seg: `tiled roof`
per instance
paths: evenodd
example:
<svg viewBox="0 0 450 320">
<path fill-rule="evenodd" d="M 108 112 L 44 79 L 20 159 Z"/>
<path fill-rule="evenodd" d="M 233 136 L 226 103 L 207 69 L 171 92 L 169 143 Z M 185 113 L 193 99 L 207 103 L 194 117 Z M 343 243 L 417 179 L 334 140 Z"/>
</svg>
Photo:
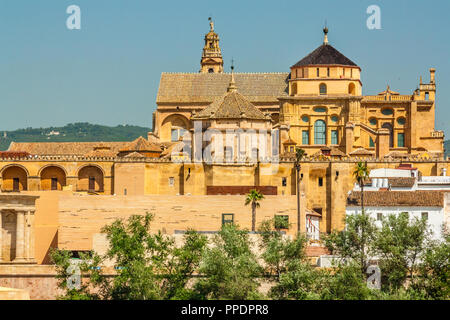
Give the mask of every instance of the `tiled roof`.
<svg viewBox="0 0 450 320">
<path fill-rule="evenodd" d="M 128 158 L 144 158 L 146 157 L 138 152 L 133 152 L 129 154 L 128 154 L 125 156 L 123 157 Z"/>
<path fill-rule="evenodd" d="M 364 206 L 385 207 L 405 206 L 422 207 L 443 207 L 444 203 L 444 192 L 440 191 L 416 190 L 418 191 L 368 191 L 364 192 Z M 361 206 L 361 192 L 353 190 L 347 199 L 347 206 Z"/>
<path fill-rule="evenodd" d="M 416 179 L 415 177 L 389 177 L 388 180 L 390 186 L 393 187 L 413 187 L 415 183 Z"/>
<path fill-rule="evenodd" d="M 141 136 L 134 140 L 134 141 L 130 142 L 123 147 L 124 148 L 120 149 L 121 152 L 128 151 L 151 151 L 160 152 L 162 151 L 160 145 L 156 143 L 152 143 L 150 142 L 146 139 Z"/>
<path fill-rule="evenodd" d="M 93 150 L 85 154 L 86 157 L 114 157 L 118 154 L 107 149 L 95 149 L 97 150 Z"/>
<path fill-rule="evenodd" d="M 349 155 L 374 155 L 374 153 L 366 149 L 362 148 L 359 148 L 349 153 Z"/>
<path fill-rule="evenodd" d="M 383 157 L 387 158 L 389 157 L 396 158 L 408 158 L 410 155 L 409 154 L 396 151 L 392 151 L 390 152 Z"/>
<path fill-rule="evenodd" d="M 217 99 L 210 105 L 191 118 L 194 119 L 244 119 L 263 120 L 267 120 L 267 117 L 258 109 L 241 94 L 236 91 L 232 91 Z"/>
<path fill-rule="evenodd" d="M 305 57 L 296 63 L 293 67 L 298 67 L 314 65 L 333 65 L 354 66 L 358 66 L 354 62 L 349 59 L 332 46 L 328 44 L 323 44 L 315 50 Z"/>
<path fill-rule="evenodd" d="M 342 157 L 346 156 L 346 154 L 337 148 L 336 147 L 332 147 L 330 152 L 330 156 L 337 156 Z"/>
<path fill-rule="evenodd" d="M 223 96 L 226 92 L 231 79 L 231 73 L 162 73 L 156 103 L 186 103 L 190 102 L 201 103 L 212 103 L 217 98 Z M 240 93 L 246 97 L 250 102 L 269 102 L 278 103 L 277 97 L 283 96 L 287 96 L 288 88 L 288 81 L 289 73 L 234 73 L 235 81 Z"/>
<path fill-rule="evenodd" d="M 121 148 L 130 142 L 36 142 L 22 143 L 12 142 L 9 147 L 8 151 L 21 152 L 27 152 L 33 155 L 72 155 L 83 156 L 93 151 L 97 146 L 101 145 L 105 146 L 109 148 L 110 152 L 117 154 Z"/>
<path fill-rule="evenodd" d="M 410 188 L 414 186 L 416 179 L 415 177 L 387 177 L 389 185 L 392 187 L 406 187 Z M 373 180 L 373 178 L 369 178 L 365 183 L 365 185 L 371 185 Z M 376 177 L 378 178 L 376 179 L 384 179 L 382 178 Z"/>
</svg>

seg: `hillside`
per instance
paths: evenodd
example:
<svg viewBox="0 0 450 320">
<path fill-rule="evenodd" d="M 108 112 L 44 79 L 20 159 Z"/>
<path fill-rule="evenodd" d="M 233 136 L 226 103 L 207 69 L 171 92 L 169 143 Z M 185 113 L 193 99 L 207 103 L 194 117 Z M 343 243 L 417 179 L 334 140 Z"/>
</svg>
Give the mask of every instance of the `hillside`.
<svg viewBox="0 0 450 320">
<path fill-rule="evenodd" d="M 0 151 L 7 150 L 12 141 L 19 142 L 68 142 L 99 141 L 131 141 L 140 136 L 147 137 L 147 133 L 152 129 L 143 127 L 127 125 L 120 125 L 113 127 L 99 125 L 95 125 L 87 123 L 76 123 L 70 124 L 63 127 L 33 128 L 20 129 L 13 131 L 0 131 Z"/>
</svg>

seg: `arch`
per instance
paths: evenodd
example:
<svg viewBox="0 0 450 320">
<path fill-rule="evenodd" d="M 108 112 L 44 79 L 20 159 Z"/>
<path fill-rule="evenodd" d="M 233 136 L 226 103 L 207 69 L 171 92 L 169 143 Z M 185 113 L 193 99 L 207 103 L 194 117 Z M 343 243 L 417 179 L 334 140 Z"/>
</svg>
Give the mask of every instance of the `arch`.
<svg viewBox="0 0 450 320">
<path fill-rule="evenodd" d="M 67 175 L 65 170 L 63 167 L 56 165 L 47 165 L 40 170 L 41 186 L 41 190 L 62 190 L 65 185 L 66 187 L 66 179 Z"/>
<path fill-rule="evenodd" d="M 81 170 L 86 167 L 95 167 L 99 169 L 102 173 L 104 175 L 106 175 L 105 171 L 100 165 L 93 163 L 87 163 L 89 164 L 85 164 L 81 166 L 77 169 L 76 174 L 78 176 Z"/>
<path fill-rule="evenodd" d="M 167 142 L 174 140 L 174 133 L 179 138 L 180 134 L 184 133 L 184 130 L 190 130 L 190 123 L 188 119 L 184 116 L 180 114 L 171 114 L 162 121 L 160 135 L 161 141 Z"/>
<path fill-rule="evenodd" d="M 319 94 L 322 95 L 326 95 L 327 93 L 327 85 L 325 83 L 321 83 L 319 86 Z"/>
<path fill-rule="evenodd" d="M 77 191 L 101 192 L 105 191 L 104 190 L 104 171 L 99 166 L 95 165 L 86 165 L 81 167 L 78 172 Z"/>
<path fill-rule="evenodd" d="M 3 183 L 2 184 L 2 191 L 14 191 L 18 192 L 27 190 L 27 182 L 29 174 L 26 168 L 20 165 L 10 164 L 12 165 L 5 166 L 1 171 Z"/>
<path fill-rule="evenodd" d="M 326 125 L 325 121 L 321 120 L 317 120 L 314 124 L 314 144 L 319 145 L 325 145 L 326 143 Z"/>
<path fill-rule="evenodd" d="M 393 129 L 391 124 L 387 122 L 382 125 L 382 128 L 388 129 L 389 131 L 390 140 L 389 143 L 390 148 L 392 148 L 394 143 L 393 134 Z"/>
<path fill-rule="evenodd" d="M 354 83 L 350 83 L 348 87 L 348 94 L 352 95 L 356 95 L 356 87 Z"/>
</svg>

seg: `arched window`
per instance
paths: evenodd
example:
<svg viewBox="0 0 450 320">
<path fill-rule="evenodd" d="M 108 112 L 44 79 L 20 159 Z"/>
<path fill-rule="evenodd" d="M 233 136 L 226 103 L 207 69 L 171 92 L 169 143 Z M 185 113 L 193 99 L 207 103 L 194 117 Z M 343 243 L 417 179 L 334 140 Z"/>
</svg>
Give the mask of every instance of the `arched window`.
<svg viewBox="0 0 450 320">
<path fill-rule="evenodd" d="M 322 83 L 319 87 L 320 95 L 326 95 L 327 93 L 327 88 L 326 84 Z"/>
<path fill-rule="evenodd" d="M 209 68 L 208 71 L 210 73 L 214 73 L 214 69 L 213 68 Z"/>
<path fill-rule="evenodd" d="M 324 121 L 322 120 L 317 120 L 314 125 L 314 144 L 319 145 L 325 145 L 326 143 L 326 125 Z"/>
<path fill-rule="evenodd" d="M 355 87 L 354 83 L 350 83 L 348 89 L 348 94 L 353 95 L 355 95 L 356 91 L 355 93 Z"/>
</svg>

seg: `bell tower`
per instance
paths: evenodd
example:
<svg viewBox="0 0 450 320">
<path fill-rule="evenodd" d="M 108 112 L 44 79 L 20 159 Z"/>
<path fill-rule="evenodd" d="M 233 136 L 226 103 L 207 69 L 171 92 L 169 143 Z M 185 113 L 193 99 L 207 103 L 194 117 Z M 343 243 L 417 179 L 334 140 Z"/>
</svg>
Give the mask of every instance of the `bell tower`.
<svg viewBox="0 0 450 320">
<path fill-rule="evenodd" d="M 205 43 L 202 54 L 201 62 L 201 66 L 200 73 L 223 73 L 223 61 L 221 52 L 219 44 L 219 38 L 218 34 L 214 32 L 214 24 L 211 17 L 209 17 L 210 32 L 206 34 L 204 39 Z"/>
</svg>

